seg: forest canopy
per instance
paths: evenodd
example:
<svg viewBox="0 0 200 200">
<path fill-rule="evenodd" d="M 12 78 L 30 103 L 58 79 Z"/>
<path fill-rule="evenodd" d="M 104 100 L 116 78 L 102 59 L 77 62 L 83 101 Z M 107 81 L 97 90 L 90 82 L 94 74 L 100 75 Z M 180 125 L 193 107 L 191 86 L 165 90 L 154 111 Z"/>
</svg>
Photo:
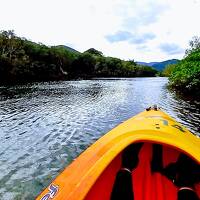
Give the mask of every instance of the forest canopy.
<svg viewBox="0 0 200 200">
<path fill-rule="evenodd" d="M 109 57 L 105 57 L 102 52 L 92 48 L 82 53 L 70 50 L 70 48 L 66 48 L 62 45 L 49 47 L 43 44 L 30 41 L 25 38 L 19 37 L 11 30 L 7 31 L 0 31 L 0 84 L 9 84 L 26 82 L 56 80 L 66 80 L 80 78 L 103 77 L 134 77 L 155 76 L 157 72 L 154 68 L 137 65 L 134 60 L 126 61 L 117 58 Z"/>
</svg>

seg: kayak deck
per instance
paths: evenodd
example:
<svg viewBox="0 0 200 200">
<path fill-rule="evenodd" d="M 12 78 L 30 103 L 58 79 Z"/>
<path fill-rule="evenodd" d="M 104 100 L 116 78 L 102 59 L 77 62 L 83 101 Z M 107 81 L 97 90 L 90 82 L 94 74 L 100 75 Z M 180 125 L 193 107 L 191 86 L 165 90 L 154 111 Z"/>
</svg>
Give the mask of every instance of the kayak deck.
<svg viewBox="0 0 200 200">
<path fill-rule="evenodd" d="M 151 143 L 157 143 L 162 144 L 169 149 L 173 149 L 173 155 L 166 159 L 175 159 L 177 154 L 176 152 L 183 152 L 195 160 L 200 164 L 200 140 L 183 127 L 168 115 L 161 111 L 149 110 L 151 111 L 145 111 L 139 114 L 116 127 L 101 138 L 85 151 L 73 162 L 53 181 L 51 185 L 47 188 L 38 196 L 37 200 L 47 200 L 43 197 L 51 197 L 56 200 L 71 200 L 94 199 L 98 199 L 98 196 L 102 196 L 99 199 L 109 199 L 109 196 L 116 173 L 119 170 L 121 161 L 120 156 L 121 152 L 128 146 L 133 143 L 140 142 L 144 142 L 146 143 L 143 149 L 147 148 L 144 152 L 151 152 L 149 148 L 151 148 Z M 144 162 L 149 162 L 150 154 L 144 153 L 140 160 L 138 167 L 139 173 L 133 173 L 133 178 L 136 182 L 136 191 L 140 191 L 143 187 L 139 187 L 140 184 L 149 183 L 150 186 L 154 180 L 148 172 L 148 165 Z M 152 190 L 152 195 L 154 195 L 156 191 L 149 187 L 147 187 L 145 191 Z M 142 174 L 146 174 L 146 177 L 142 178 L 136 178 Z M 139 195 L 139 192 L 135 192 L 136 196 Z M 145 169 L 139 167 L 145 165 Z M 144 198 L 138 196 L 138 200 Z M 172 150 L 166 150 L 167 152 Z M 168 152 L 167 155 L 171 155 Z M 172 186 L 166 186 L 170 188 Z"/>
</svg>

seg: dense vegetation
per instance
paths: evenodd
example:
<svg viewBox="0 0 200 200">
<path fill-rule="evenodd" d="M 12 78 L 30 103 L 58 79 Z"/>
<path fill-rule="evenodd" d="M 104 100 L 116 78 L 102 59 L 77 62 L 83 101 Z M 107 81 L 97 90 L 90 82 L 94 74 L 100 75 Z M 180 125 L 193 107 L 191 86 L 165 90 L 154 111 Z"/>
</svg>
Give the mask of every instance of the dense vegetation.
<svg viewBox="0 0 200 200">
<path fill-rule="evenodd" d="M 134 61 L 124 61 L 117 58 L 107 57 L 103 56 L 102 52 L 96 50 L 92 48 L 82 53 L 76 51 L 62 45 L 49 47 L 42 44 L 38 44 L 30 41 L 24 38 L 21 38 L 15 35 L 13 31 L 0 31 L 0 84 L 9 84 L 25 82 L 36 81 L 59 80 L 64 80 L 80 78 L 101 77 L 132 77 L 155 76 L 157 71 L 151 67 L 141 66 L 137 65 Z"/>
<path fill-rule="evenodd" d="M 184 59 L 174 65 L 170 65 L 164 69 L 164 75 L 169 76 L 170 84 L 171 87 L 176 89 L 181 92 L 193 94 L 193 95 L 198 96 L 200 95 L 200 38 L 198 37 L 194 37 L 192 41 L 190 41 L 190 48 L 186 50 L 186 54 Z"/>
</svg>

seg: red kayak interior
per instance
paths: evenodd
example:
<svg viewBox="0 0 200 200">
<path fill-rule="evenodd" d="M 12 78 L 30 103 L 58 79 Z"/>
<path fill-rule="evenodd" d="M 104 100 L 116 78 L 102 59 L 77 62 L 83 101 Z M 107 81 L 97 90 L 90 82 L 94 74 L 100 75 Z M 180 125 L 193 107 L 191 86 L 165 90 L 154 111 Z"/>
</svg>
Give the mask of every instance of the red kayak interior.
<svg viewBox="0 0 200 200">
<path fill-rule="evenodd" d="M 157 172 L 152 174 L 150 165 L 152 157 L 152 143 L 145 143 L 142 147 L 139 153 L 139 162 L 137 166 L 132 173 L 132 177 L 134 196 L 134 200 L 177 200 L 178 189 L 171 180 L 166 177 L 160 173 Z M 121 154 L 119 154 L 110 164 L 104 171 L 93 186 L 87 195 L 85 199 L 88 200 L 109 200 L 111 195 L 112 190 L 115 179 L 117 173 L 121 167 Z M 178 150 L 168 146 L 163 146 L 163 166 L 167 166 L 169 163 L 176 162 L 178 157 L 181 154 Z M 200 183 L 196 183 L 195 188 L 196 192 L 200 199 Z"/>
</svg>

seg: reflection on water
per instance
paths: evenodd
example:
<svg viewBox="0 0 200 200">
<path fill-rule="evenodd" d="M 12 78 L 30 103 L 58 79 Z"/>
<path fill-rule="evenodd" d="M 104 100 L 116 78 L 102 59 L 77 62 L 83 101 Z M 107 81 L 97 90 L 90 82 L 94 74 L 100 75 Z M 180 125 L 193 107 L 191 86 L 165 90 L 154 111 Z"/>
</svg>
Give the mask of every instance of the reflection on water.
<svg viewBox="0 0 200 200">
<path fill-rule="evenodd" d="M 67 165 L 91 144 L 109 130 L 121 122 L 142 111 L 150 105 L 157 104 L 171 115 L 186 126 L 193 132 L 197 134 L 200 132 L 200 102 L 192 102 L 188 100 L 183 100 L 179 98 L 174 94 L 167 91 L 166 86 L 167 78 L 135 78 L 130 79 L 73 81 L 61 82 L 39 83 L 13 87 L 0 87 L 0 199 L 28 199 L 26 200 L 34 199 L 39 192 L 49 184 L 52 179 Z"/>
</svg>

